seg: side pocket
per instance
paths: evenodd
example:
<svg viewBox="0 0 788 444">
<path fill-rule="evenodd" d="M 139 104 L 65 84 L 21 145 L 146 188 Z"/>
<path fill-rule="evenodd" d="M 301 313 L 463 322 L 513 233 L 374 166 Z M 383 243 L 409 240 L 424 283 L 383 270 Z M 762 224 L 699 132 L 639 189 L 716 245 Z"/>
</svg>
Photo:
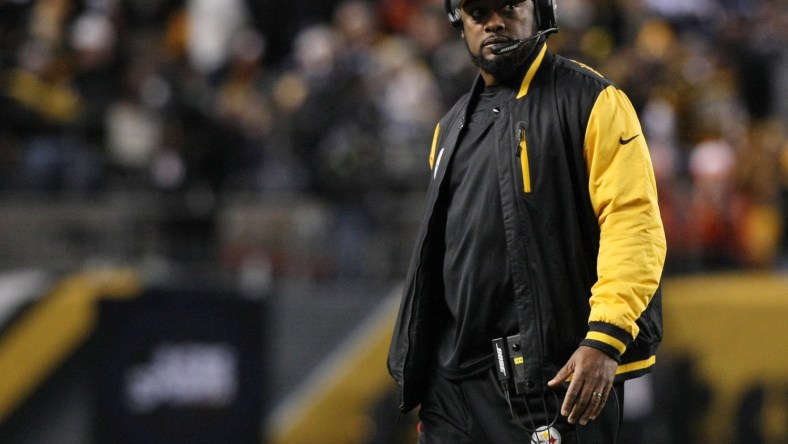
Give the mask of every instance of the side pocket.
<svg viewBox="0 0 788 444">
<path fill-rule="evenodd" d="M 529 159 L 527 146 L 525 129 L 521 127 L 518 131 L 519 144 L 517 154 L 520 159 L 523 183 L 523 189 L 525 193 L 530 193 L 532 189 L 531 184 L 531 179 Z"/>
</svg>

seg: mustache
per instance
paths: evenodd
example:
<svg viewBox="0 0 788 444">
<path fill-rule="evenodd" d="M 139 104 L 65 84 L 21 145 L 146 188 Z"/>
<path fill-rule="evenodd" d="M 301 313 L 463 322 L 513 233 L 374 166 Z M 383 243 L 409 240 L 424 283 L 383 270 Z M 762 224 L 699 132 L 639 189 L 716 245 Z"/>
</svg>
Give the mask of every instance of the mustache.
<svg viewBox="0 0 788 444">
<path fill-rule="evenodd" d="M 483 40 L 480 46 L 480 50 L 489 45 L 498 45 L 508 43 L 514 40 L 510 38 L 505 36 L 498 35 L 494 35 L 496 36 L 491 36 Z"/>
</svg>

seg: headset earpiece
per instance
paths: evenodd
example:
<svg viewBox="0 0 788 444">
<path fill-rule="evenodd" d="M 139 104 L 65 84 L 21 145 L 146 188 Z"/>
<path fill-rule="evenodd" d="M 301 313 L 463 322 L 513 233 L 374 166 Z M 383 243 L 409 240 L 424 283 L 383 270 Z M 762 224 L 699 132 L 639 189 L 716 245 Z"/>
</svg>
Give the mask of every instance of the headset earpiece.
<svg viewBox="0 0 788 444">
<path fill-rule="evenodd" d="M 556 4 L 554 0 L 534 0 L 534 6 L 537 24 L 538 26 L 538 31 L 547 32 L 555 32 L 558 27 L 557 23 Z"/>
<path fill-rule="evenodd" d="M 458 28 L 462 28 L 462 19 L 459 10 L 460 0 L 445 0 L 445 10 L 448 16 L 450 22 L 453 27 Z"/>
</svg>

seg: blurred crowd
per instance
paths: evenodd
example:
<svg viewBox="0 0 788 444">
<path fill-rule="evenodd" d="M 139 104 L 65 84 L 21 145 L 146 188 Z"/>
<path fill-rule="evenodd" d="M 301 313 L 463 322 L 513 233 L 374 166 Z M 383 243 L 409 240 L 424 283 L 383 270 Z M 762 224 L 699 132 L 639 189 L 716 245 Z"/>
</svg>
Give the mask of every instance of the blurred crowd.
<svg viewBox="0 0 788 444">
<path fill-rule="evenodd" d="M 341 209 L 336 237 L 353 244 L 375 228 L 375 205 L 425 189 L 428 150 L 436 121 L 458 96 L 467 91 L 475 75 L 464 43 L 446 21 L 442 0 L 334 0 L 310 9 L 307 2 L 264 2 L 245 0 L 0 0 L 0 194 L 87 197 L 123 188 L 175 194 L 197 189 L 219 196 L 238 192 L 261 196 L 313 196 Z M 669 245 L 668 272 L 687 272 L 734 267 L 782 267 L 788 263 L 788 4 L 780 0 L 558 0 L 559 33 L 549 38 L 552 51 L 591 65 L 625 89 L 637 109 L 652 151 Z"/>
</svg>

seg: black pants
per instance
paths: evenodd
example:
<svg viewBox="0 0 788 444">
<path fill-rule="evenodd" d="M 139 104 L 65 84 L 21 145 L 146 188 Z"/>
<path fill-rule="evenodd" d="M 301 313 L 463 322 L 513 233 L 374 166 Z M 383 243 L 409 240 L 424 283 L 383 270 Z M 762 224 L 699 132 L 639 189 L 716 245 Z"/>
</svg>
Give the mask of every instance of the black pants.
<svg viewBox="0 0 788 444">
<path fill-rule="evenodd" d="M 545 395 L 524 397 L 510 393 L 512 410 L 518 419 L 514 419 L 503 391 L 492 369 L 475 377 L 459 381 L 449 381 L 435 373 L 423 398 L 419 414 L 419 444 L 539 444 L 543 443 L 560 444 L 616 444 L 622 420 L 624 383 L 616 383 L 601 414 L 587 425 L 569 424 L 566 417 L 560 415 L 560 407 L 565 394 L 565 389 L 556 390 Z"/>
</svg>

